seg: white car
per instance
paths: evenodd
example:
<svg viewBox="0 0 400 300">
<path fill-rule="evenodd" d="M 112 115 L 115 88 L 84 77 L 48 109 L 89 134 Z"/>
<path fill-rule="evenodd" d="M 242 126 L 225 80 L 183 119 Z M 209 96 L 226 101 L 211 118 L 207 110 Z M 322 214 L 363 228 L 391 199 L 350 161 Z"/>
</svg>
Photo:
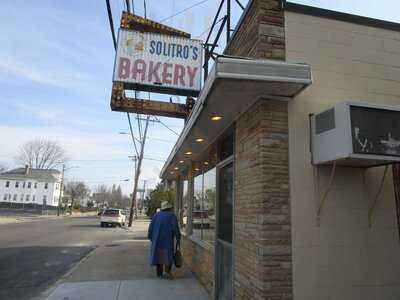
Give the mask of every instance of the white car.
<svg viewBox="0 0 400 300">
<path fill-rule="evenodd" d="M 123 209 L 115 209 L 109 208 L 111 209 L 107 209 L 101 214 L 100 219 L 100 226 L 103 227 L 110 225 L 116 225 L 120 227 L 125 226 L 126 222 L 126 215 Z"/>
<path fill-rule="evenodd" d="M 192 215 L 193 217 L 193 228 L 200 228 L 202 227 L 207 229 L 210 228 L 210 220 L 208 215 L 208 211 L 204 210 L 203 211 L 199 210 L 195 210 L 197 211 L 193 211 Z"/>
</svg>

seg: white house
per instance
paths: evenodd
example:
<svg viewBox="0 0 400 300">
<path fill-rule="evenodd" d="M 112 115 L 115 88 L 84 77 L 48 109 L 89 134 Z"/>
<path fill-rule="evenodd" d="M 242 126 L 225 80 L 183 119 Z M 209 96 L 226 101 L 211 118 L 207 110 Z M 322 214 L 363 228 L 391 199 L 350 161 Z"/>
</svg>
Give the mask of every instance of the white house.
<svg viewBox="0 0 400 300">
<path fill-rule="evenodd" d="M 17 168 L 0 174 L 0 202 L 23 204 L 35 204 L 49 206 L 58 206 L 58 202 L 60 195 L 61 172 L 54 169 L 37 169 L 26 167 L 24 168 Z"/>
</svg>

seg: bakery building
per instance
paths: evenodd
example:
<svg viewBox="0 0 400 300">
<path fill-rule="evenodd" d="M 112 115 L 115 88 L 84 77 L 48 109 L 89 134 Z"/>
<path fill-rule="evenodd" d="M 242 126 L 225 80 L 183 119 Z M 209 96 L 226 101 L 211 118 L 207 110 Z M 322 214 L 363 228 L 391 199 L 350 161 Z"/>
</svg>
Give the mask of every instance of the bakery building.
<svg viewBox="0 0 400 300">
<path fill-rule="evenodd" d="M 363 17 L 278 0 L 253 0 L 248 3 L 222 55 L 216 58 L 183 130 L 162 171 L 161 177 L 176 188 L 175 208 L 183 233 L 182 251 L 185 261 L 214 299 L 294 299 L 298 300 L 345 299 L 400 299 L 400 249 L 398 223 L 399 174 L 396 162 L 400 161 L 400 24 Z"/>
</svg>

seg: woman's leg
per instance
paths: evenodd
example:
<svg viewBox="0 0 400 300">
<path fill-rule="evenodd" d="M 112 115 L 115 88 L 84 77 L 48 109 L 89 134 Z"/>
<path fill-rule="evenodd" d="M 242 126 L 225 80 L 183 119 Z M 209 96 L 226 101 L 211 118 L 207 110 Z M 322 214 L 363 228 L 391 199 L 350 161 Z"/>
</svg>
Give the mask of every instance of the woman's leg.
<svg viewBox="0 0 400 300">
<path fill-rule="evenodd" d="M 165 265 L 165 273 L 169 274 L 170 276 L 171 274 L 171 270 L 172 266 L 171 265 L 167 266 L 169 265 Z"/>
<path fill-rule="evenodd" d="M 163 273 L 163 265 L 161 264 L 157 264 L 156 268 L 157 270 L 157 275 L 158 277 L 162 277 Z"/>
</svg>

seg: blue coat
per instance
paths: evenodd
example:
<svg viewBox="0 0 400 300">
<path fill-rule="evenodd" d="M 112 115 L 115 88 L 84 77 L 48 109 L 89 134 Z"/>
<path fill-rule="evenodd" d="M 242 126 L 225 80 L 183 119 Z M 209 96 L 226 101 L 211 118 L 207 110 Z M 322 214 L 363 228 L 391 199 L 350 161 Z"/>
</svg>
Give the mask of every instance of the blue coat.
<svg viewBox="0 0 400 300">
<path fill-rule="evenodd" d="M 177 219 L 174 213 L 169 211 L 160 211 L 154 215 L 148 229 L 148 237 L 151 242 L 151 252 L 150 261 L 151 265 L 163 264 L 168 265 L 172 265 L 174 261 L 174 238 L 180 241 L 180 233 Z"/>
</svg>

